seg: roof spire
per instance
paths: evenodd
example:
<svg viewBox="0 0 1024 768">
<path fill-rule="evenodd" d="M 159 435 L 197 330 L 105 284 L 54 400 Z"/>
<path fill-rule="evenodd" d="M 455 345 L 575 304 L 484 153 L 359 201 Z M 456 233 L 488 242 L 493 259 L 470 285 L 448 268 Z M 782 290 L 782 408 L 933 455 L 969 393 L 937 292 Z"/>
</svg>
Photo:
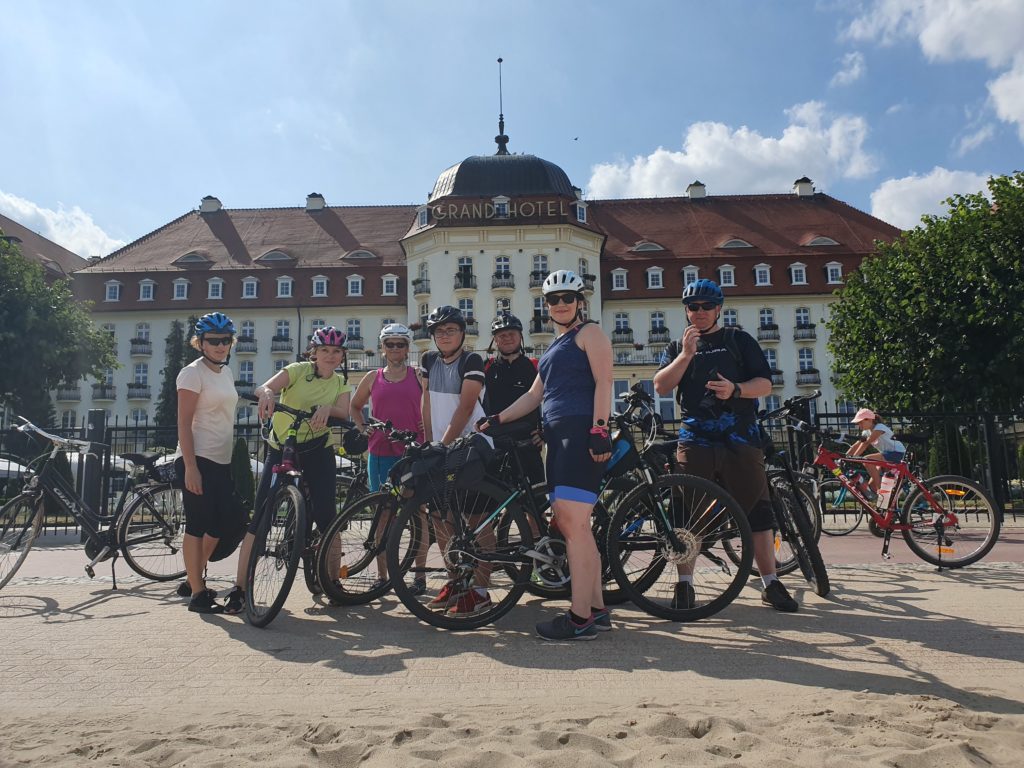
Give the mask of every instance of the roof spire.
<svg viewBox="0 0 1024 768">
<path fill-rule="evenodd" d="M 501 66 L 503 59 L 499 57 L 497 60 L 499 67 L 499 134 L 495 138 L 498 148 L 496 155 L 510 155 L 507 149 L 507 145 L 509 138 L 504 131 L 503 102 L 502 93 Z"/>
</svg>

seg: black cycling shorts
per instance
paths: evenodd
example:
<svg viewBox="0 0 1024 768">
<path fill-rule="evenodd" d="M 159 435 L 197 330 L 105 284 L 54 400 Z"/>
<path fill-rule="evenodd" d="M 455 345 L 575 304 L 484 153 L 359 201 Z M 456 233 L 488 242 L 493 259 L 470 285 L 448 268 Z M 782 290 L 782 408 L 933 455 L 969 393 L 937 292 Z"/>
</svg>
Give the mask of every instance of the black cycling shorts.
<svg viewBox="0 0 1024 768">
<path fill-rule="evenodd" d="M 735 444 L 730 447 L 723 444 L 704 446 L 689 444 L 680 444 L 677 449 L 678 472 L 696 475 L 720 484 L 735 499 L 746 514 L 752 531 L 756 532 L 773 529 L 774 521 L 764 464 L 764 451 L 760 448 L 743 444 Z"/>
<path fill-rule="evenodd" d="M 544 424 L 544 437 L 547 447 L 546 475 L 550 501 L 564 500 L 595 504 L 607 462 L 594 462 L 589 450 L 589 435 L 593 420 L 588 416 L 564 417 L 558 421 Z"/>
</svg>

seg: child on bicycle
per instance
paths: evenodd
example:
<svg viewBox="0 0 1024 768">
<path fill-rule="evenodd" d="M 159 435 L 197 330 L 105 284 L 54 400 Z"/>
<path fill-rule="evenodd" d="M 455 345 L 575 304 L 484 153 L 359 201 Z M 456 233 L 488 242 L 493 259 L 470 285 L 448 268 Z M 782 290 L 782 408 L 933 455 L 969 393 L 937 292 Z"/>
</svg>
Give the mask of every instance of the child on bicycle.
<svg viewBox="0 0 1024 768">
<path fill-rule="evenodd" d="M 895 439 L 892 429 L 879 421 L 877 414 L 868 408 L 860 408 L 850 422 L 861 430 L 861 438 L 851 446 L 847 454 L 848 456 L 875 459 L 883 459 L 890 462 L 900 462 L 907 452 L 903 443 Z M 881 470 L 879 466 L 867 463 L 864 467 L 870 475 L 872 489 L 876 494 L 879 490 Z"/>
<path fill-rule="evenodd" d="M 345 362 L 345 334 L 330 325 L 316 331 L 309 342 L 308 361 L 289 364 L 253 392 L 259 397 L 258 414 L 261 421 L 273 416 L 266 457 L 255 499 L 253 519 L 242 545 L 238 563 L 235 586 L 227 598 L 224 610 L 226 614 L 237 614 L 243 610 L 245 598 L 244 586 L 249 557 L 262 510 L 270 495 L 274 466 L 281 462 L 282 450 L 293 417 L 285 413 L 274 414 L 273 407 L 277 394 L 281 393 L 281 403 L 298 410 L 313 411 L 314 417 L 299 427 L 298 448 L 303 479 L 307 485 L 312 503 L 311 517 L 322 532 L 336 515 L 336 471 L 335 452 L 327 422 L 330 417 L 348 419 L 351 388 L 346 377 L 336 372 Z"/>
</svg>

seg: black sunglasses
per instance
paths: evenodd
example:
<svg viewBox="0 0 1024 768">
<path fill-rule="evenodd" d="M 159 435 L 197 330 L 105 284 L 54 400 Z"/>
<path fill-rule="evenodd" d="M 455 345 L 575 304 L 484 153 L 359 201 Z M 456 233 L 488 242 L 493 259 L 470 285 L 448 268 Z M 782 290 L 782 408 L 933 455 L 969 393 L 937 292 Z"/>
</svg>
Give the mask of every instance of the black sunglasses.
<svg viewBox="0 0 1024 768">
<path fill-rule="evenodd" d="M 568 305 L 576 303 L 579 300 L 577 294 L 573 293 L 566 294 L 549 294 L 544 297 L 546 303 L 550 306 L 555 306 L 561 303 Z"/>
<path fill-rule="evenodd" d="M 230 346 L 234 339 L 230 337 L 221 337 L 215 338 L 203 337 L 203 341 L 213 346 Z"/>
<path fill-rule="evenodd" d="M 700 311 L 704 311 L 709 312 L 715 309 L 718 305 L 714 303 L 706 303 L 692 302 L 685 305 L 686 309 L 693 312 Z"/>
<path fill-rule="evenodd" d="M 384 347 L 388 349 L 404 349 L 408 348 L 408 342 L 384 342 Z"/>
</svg>

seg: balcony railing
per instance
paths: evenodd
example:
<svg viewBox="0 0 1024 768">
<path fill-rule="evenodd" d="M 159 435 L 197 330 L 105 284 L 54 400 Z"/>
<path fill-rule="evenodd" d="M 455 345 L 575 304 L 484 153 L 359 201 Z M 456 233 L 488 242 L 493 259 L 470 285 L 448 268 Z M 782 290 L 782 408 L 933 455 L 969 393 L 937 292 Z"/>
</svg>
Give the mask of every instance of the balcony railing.
<svg viewBox="0 0 1024 768">
<path fill-rule="evenodd" d="M 780 334 L 777 325 L 765 325 L 759 327 L 757 333 L 757 341 L 780 341 Z"/>
<path fill-rule="evenodd" d="M 246 337 L 240 337 L 237 339 L 233 352 L 240 354 L 256 354 L 258 350 L 257 342 L 255 339 Z"/>
<path fill-rule="evenodd" d="M 147 384 L 135 384 L 131 383 L 127 385 L 127 398 L 130 400 L 147 400 L 151 399 L 151 387 Z"/>
<path fill-rule="evenodd" d="M 412 286 L 415 295 L 429 295 L 431 291 L 429 278 L 417 278 L 412 280 Z"/>
<path fill-rule="evenodd" d="M 555 334 L 554 325 L 549 317 L 540 316 L 536 316 L 530 319 L 529 332 L 534 335 L 541 334 Z"/>
<path fill-rule="evenodd" d="M 529 288 L 541 288 L 545 279 L 549 273 L 544 271 L 531 271 L 529 279 Z"/>
<path fill-rule="evenodd" d="M 430 333 L 426 327 L 422 327 L 413 331 L 413 340 L 425 340 L 430 339 Z"/>
<path fill-rule="evenodd" d="M 479 336 L 479 323 L 475 320 L 467 320 L 466 329 L 466 336 Z"/>
<path fill-rule="evenodd" d="M 797 386 L 816 386 L 820 385 L 821 381 L 820 373 L 816 370 L 806 370 L 797 372 Z"/>
<path fill-rule="evenodd" d="M 93 400 L 114 400 L 116 397 L 116 386 L 111 384 L 92 384 L 92 396 Z"/>
<path fill-rule="evenodd" d="M 148 340 L 132 340 L 130 343 L 130 354 L 133 356 L 147 356 L 152 355 L 152 342 Z"/>
<path fill-rule="evenodd" d="M 271 341 L 271 351 L 276 353 L 285 352 L 292 352 L 294 348 L 293 344 L 294 344 L 293 340 L 289 338 L 276 338 Z"/>
<path fill-rule="evenodd" d="M 794 331 L 794 340 L 812 340 L 816 339 L 815 324 L 808 324 L 806 325 L 797 325 Z"/>
<path fill-rule="evenodd" d="M 361 336 L 348 335 L 345 345 L 347 350 L 364 350 L 364 343 Z"/>
<path fill-rule="evenodd" d="M 620 344 L 634 344 L 634 336 L 633 329 L 618 329 L 611 332 L 611 340 L 613 345 Z"/>
<path fill-rule="evenodd" d="M 668 344 L 671 340 L 671 332 L 666 329 L 652 329 L 649 331 L 648 342 L 650 344 Z"/>
<path fill-rule="evenodd" d="M 454 290 L 473 290 L 477 289 L 477 282 L 475 274 L 460 272 L 455 274 L 453 283 L 454 283 Z"/>
<path fill-rule="evenodd" d="M 584 283 L 584 292 L 594 292 L 595 286 L 596 276 L 589 274 L 582 274 L 581 277 Z"/>
<path fill-rule="evenodd" d="M 240 381 L 241 380 L 235 382 L 236 391 L 240 395 L 252 395 L 254 392 L 255 386 L 254 382 Z"/>
<path fill-rule="evenodd" d="M 80 392 L 80 388 L 77 386 L 58 387 L 56 396 L 58 401 L 80 401 L 81 397 Z"/>
<path fill-rule="evenodd" d="M 771 378 L 772 386 L 784 386 L 784 376 L 783 371 L 773 370 L 771 374 Z"/>
<path fill-rule="evenodd" d="M 491 285 L 492 289 L 515 289 L 515 283 L 514 276 L 510 273 L 503 273 L 499 272 L 492 275 Z"/>
</svg>

